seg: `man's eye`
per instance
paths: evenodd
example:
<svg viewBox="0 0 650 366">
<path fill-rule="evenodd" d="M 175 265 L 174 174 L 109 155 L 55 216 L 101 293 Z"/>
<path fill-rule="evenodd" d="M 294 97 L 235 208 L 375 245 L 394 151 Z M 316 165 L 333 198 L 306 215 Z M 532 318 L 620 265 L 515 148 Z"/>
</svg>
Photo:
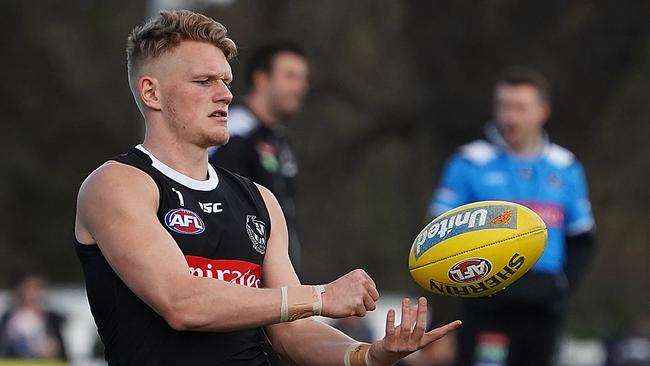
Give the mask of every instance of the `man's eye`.
<svg viewBox="0 0 650 366">
<path fill-rule="evenodd" d="M 201 85 L 209 85 L 210 81 L 209 79 L 204 79 L 206 80 L 196 80 L 195 83 L 197 83 Z"/>
</svg>

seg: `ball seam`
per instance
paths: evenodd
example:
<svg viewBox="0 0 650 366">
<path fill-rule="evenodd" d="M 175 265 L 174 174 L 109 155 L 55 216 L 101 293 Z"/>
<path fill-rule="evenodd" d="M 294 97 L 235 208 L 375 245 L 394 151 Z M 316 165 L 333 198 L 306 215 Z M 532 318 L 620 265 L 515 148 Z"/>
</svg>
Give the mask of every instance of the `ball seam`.
<svg viewBox="0 0 650 366">
<path fill-rule="evenodd" d="M 431 265 L 459 256 L 481 249 L 501 243 L 505 242 L 525 236 L 532 235 L 540 232 L 547 231 L 547 228 L 540 228 L 540 229 L 520 234 L 504 239 L 490 243 L 474 248 L 458 253 L 439 259 L 433 262 L 427 263 L 417 267 L 411 268 L 409 270 L 414 270 Z"/>
</svg>

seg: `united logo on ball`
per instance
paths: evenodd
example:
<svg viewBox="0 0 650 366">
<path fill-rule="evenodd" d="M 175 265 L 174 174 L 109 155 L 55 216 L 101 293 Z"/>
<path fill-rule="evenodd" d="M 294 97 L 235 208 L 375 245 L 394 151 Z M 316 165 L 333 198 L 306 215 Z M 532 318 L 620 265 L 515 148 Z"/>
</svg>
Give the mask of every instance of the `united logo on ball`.
<svg viewBox="0 0 650 366">
<path fill-rule="evenodd" d="M 459 262 L 455 264 L 448 270 L 448 278 L 457 283 L 466 283 L 478 281 L 488 276 L 492 268 L 492 264 L 487 259 L 479 258 L 471 258 Z"/>
</svg>

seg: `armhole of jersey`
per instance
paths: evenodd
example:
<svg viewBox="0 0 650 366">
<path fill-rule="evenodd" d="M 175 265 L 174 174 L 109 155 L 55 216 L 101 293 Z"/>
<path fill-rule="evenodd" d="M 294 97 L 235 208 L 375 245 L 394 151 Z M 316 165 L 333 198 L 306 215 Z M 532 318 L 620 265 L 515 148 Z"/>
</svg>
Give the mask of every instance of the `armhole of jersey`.
<svg viewBox="0 0 650 366">
<path fill-rule="evenodd" d="M 160 183 L 153 174 L 149 171 L 145 165 L 132 161 L 128 158 L 128 154 L 137 154 L 133 151 L 129 151 L 128 153 L 121 155 L 116 156 L 108 160 L 113 161 L 136 168 L 142 171 L 149 176 L 151 180 L 155 183 L 158 191 L 158 203 L 156 211 L 158 214 L 160 209 L 160 204 L 163 199 L 163 193 L 162 195 L 163 190 Z"/>
<path fill-rule="evenodd" d="M 265 215 L 265 218 L 268 223 L 268 234 L 267 239 L 270 238 L 272 228 L 272 224 L 269 212 L 263 197 L 259 189 L 255 183 L 245 178 L 246 185 L 254 199 L 256 205 L 258 210 Z"/>
</svg>

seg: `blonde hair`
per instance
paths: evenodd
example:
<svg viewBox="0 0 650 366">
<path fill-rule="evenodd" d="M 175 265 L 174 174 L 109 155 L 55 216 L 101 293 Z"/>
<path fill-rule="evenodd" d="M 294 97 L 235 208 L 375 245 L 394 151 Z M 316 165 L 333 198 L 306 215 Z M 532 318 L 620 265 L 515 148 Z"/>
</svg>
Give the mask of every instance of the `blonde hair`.
<svg viewBox="0 0 650 366">
<path fill-rule="evenodd" d="M 136 78 L 138 74 L 138 69 L 144 61 L 155 58 L 162 54 L 171 50 L 180 44 L 183 40 L 200 41 L 210 43 L 221 49 L 228 60 L 236 56 L 237 50 L 235 43 L 227 36 L 227 30 L 222 24 L 207 16 L 187 10 L 161 10 L 158 15 L 151 18 L 143 24 L 135 27 L 128 36 L 126 49 L 127 57 L 127 69 L 130 86 L 139 107 L 140 103 L 137 96 Z"/>
</svg>

